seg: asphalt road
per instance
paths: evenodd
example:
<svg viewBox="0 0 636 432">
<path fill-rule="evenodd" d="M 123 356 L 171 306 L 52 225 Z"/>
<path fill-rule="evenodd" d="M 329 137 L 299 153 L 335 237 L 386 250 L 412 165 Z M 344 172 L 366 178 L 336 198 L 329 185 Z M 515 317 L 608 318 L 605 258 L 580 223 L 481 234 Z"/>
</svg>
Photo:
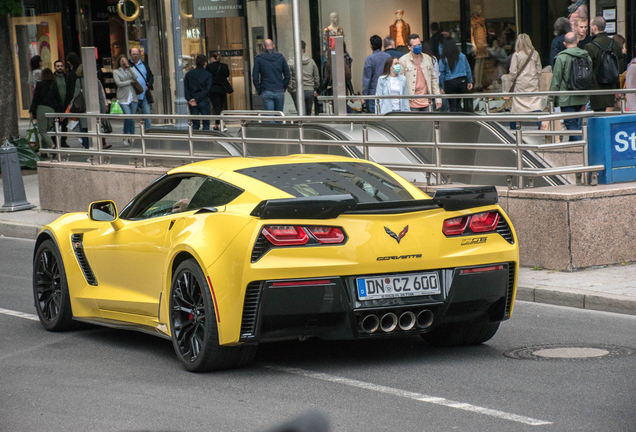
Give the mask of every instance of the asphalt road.
<svg viewBox="0 0 636 432">
<path fill-rule="evenodd" d="M 518 302 L 511 320 L 504 323 L 492 341 L 478 347 L 438 349 L 426 346 L 418 337 L 395 340 L 355 342 L 330 342 L 316 341 L 276 343 L 260 346 L 255 363 L 245 369 L 205 374 L 193 374 L 182 370 L 169 341 L 144 334 L 96 327 L 68 333 L 48 333 L 35 318 L 31 289 L 31 260 L 34 241 L 0 238 L 0 431 L 160 430 L 165 431 L 263 431 L 312 409 L 326 413 L 333 431 L 636 431 L 636 355 L 562 360 L 521 360 L 504 357 L 505 350 L 543 344 L 614 345 L 636 349 L 636 317 L 530 303 Z"/>
</svg>

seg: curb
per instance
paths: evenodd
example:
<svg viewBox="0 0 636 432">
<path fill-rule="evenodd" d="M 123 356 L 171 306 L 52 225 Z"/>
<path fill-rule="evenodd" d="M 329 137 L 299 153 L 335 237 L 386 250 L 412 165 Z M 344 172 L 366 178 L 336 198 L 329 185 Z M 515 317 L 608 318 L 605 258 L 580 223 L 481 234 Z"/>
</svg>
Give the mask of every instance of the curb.
<svg viewBox="0 0 636 432">
<path fill-rule="evenodd" d="M 0 221 L 0 237 L 9 237 L 33 240 L 35 240 L 40 231 L 45 225 L 38 225 L 23 223 L 14 222 Z"/>
<path fill-rule="evenodd" d="M 594 292 L 582 292 L 578 290 L 574 290 L 550 287 L 533 287 L 535 288 L 517 286 L 517 291 L 516 300 L 548 304 L 583 309 L 617 313 L 631 315 L 636 315 L 636 297 L 624 295 L 606 294 L 602 294 Z"/>
</svg>

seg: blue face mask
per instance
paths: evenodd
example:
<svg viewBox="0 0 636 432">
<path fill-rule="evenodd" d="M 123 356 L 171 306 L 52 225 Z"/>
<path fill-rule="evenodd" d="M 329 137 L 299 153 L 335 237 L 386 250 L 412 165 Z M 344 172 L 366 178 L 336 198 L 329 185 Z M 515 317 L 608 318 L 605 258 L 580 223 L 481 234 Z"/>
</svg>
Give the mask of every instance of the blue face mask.
<svg viewBox="0 0 636 432">
<path fill-rule="evenodd" d="M 422 47 L 420 44 L 419 46 L 413 47 L 412 50 L 413 54 L 418 55 L 420 55 L 422 51 Z"/>
<path fill-rule="evenodd" d="M 393 66 L 393 71 L 397 74 L 399 74 L 401 69 L 401 66 L 398 64 L 397 64 Z"/>
</svg>

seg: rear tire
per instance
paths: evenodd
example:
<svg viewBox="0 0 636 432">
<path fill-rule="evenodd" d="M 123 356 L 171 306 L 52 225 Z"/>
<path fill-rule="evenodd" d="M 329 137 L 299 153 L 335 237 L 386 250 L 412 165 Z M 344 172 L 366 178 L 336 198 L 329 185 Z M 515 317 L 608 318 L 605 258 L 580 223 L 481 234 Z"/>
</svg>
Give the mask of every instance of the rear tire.
<svg viewBox="0 0 636 432">
<path fill-rule="evenodd" d="M 252 361 L 256 352 L 256 345 L 227 347 L 219 345 L 218 327 L 214 304 L 208 284 L 201 269 L 195 260 L 190 259 L 181 263 L 177 268 L 173 276 L 170 297 L 170 322 L 173 345 L 178 358 L 186 370 L 193 372 L 203 372 L 241 367 Z"/>
<path fill-rule="evenodd" d="M 36 310 L 41 323 L 45 329 L 55 332 L 64 331 L 74 328 L 75 324 L 73 317 L 65 270 L 61 255 L 57 246 L 53 241 L 49 239 L 40 244 L 36 251 L 33 269 L 33 293 Z"/>
<path fill-rule="evenodd" d="M 488 323 L 476 324 L 469 322 L 461 322 L 459 323 L 450 323 L 439 326 L 426 333 L 421 334 L 422 339 L 430 345 L 443 347 L 446 346 L 471 345 L 475 345 L 483 343 L 491 339 L 496 333 L 499 327 L 500 323 Z"/>
</svg>

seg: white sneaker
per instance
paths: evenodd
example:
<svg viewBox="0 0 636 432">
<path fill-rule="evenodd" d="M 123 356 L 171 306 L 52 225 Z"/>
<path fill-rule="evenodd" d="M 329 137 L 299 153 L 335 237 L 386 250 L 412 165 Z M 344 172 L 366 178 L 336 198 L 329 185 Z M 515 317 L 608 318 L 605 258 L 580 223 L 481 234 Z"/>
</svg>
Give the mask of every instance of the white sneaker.
<svg viewBox="0 0 636 432">
<path fill-rule="evenodd" d="M 123 145 L 127 147 L 131 145 L 131 140 L 127 139 L 123 139 Z"/>
</svg>

